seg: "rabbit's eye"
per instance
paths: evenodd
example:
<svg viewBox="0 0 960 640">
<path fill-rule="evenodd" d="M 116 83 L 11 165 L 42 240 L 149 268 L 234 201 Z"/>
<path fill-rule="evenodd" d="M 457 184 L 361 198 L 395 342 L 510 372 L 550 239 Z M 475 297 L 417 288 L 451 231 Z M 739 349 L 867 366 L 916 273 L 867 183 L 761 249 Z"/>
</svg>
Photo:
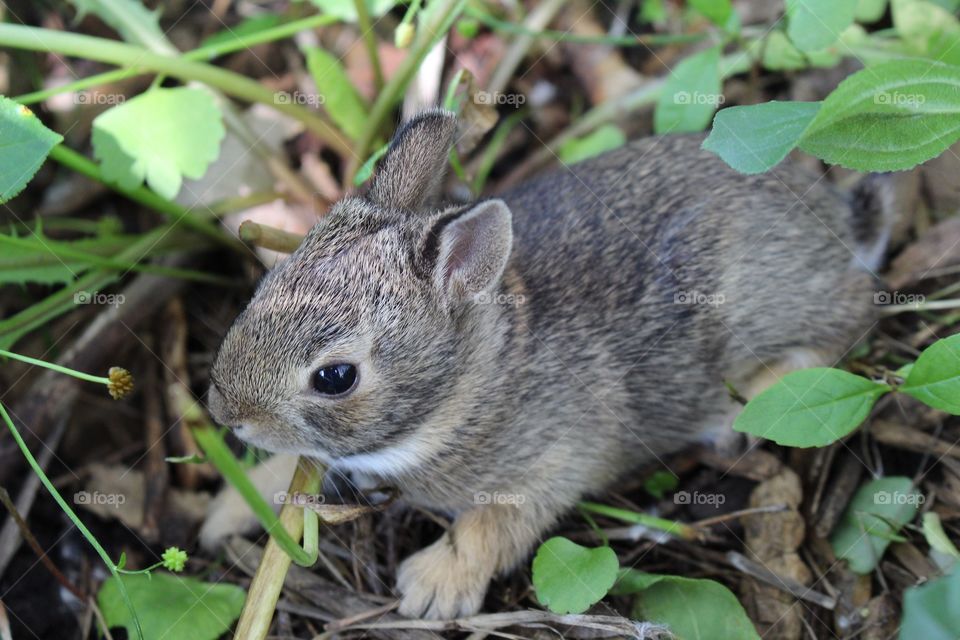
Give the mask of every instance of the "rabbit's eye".
<svg viewBox="0 0 960 640">
<path fill-rule="evenodd" d="M 352 390 L 355 385 L 358 376 L 356 366 L 349 364 L 335 364 L 318 369 L 313 376 L 313 387 L 319 393 L 332 396 L 344 394 Z"/>
</svg>

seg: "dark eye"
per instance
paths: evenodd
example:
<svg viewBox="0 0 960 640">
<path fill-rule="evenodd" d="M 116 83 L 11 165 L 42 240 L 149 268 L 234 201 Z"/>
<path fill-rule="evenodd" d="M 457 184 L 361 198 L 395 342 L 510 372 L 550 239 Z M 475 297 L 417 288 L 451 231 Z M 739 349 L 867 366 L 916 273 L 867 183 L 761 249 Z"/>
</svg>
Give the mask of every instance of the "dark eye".
<svg viewBox="0 0 960 640">
<path fill-rule="evenodd" d="M 357 379 L 357 370 L 355 366 L 350 364 L 337 364 L 320 368 L 313 374 L 313 386 L 316 391 L 322 394 L 331 396 L 345 394 L 353 388 Z"/>
</svg>

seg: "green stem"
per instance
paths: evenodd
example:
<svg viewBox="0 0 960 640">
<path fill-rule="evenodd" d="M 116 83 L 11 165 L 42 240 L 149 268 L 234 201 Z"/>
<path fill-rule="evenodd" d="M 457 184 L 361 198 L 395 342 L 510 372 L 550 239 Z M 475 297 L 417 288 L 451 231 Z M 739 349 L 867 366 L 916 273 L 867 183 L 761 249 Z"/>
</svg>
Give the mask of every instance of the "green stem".
<svg viewBox="0 0 960 640">
<path fill-rule="evenodd" d="M 118 583 L 118 587 L 128 607 L 133 615 L 139 638 L 144 638 L 143 632 L 135 610 L 124 585 L 118 573 L 118 568 L 98 541 L 63 498 L 32 454 L 11 419 L 2 403 L 0 403 L 0 415 L 30 466 L 41 482 L 67 516 L 73 523 L 94 549 Z"/>
<path fill-rule="evenodd" d="M 579 507 L 588 512 L 613 518 L 629 523 L 638 524 L 674 535 L 686 540 L 698 540 L 701 536 L 697 529 L 687 524 L 632 511 L 592 502 L 580 502 Z"/>
<path fill-rule="evenodd" d="M 94 270 L 80 277 L 67 286 L 44 299 L 28 307 L 15 315 L 0 321 L 0 335 L 7 341 L 18 337 L 70 309 L 74 304 L 74 294 L 83 291 L 95 291 L 107 286 L 118 278 L 119 274 L 114 271 Z M 144 234 L 124 251 L 117 256 L 118 260 L 139 261 L 147 257 L 165 235 L 170 233 L 170 226 L 162 226 Z"/>
<path fill-rule="evenodd" d="M 379 94 L 371 109 L 363 134 L 356 145 L 356 152 L 350 156 L 345 177 L 344 184 L 353 184 L 355 175 L 371 149 L 374 139 L 426 56 L 440 37 L 445 33 L 462 10 L 466 0 L 435 0 L 439 7 L 433 6 L 429 7 L 430 11 L 421 13 L 421 18 L 429 13 L 429 19 L 418 30 L 415 44 L 394 75 Z"/>
<path fill-rule="evenodd" d="M 30 364 L 46 368 L 75 377 L 82 380 L 106 385 L 111 381 L 107 378 L 88 374 L 42 360 L 0 349 L 0 356 L 4 356 Z"/>
<path fill-rule="evenodd" d="M 338 21 L 337 17 L 325 14 L 312 16 L 231 40 L 200 47 L 182 54 L 183 59 L 194 61 L 208 61 L 229 53 L 266 43 L 286 38 L 305 30 L 327 25 Z M 118 69 L 85 78 L 63 85 L 25 94 L 13 99 L 22 104 L 31 104 L 65 92 L 77 92 L 91 87 L 119 81 L 149 72 L 138 69 Z"/>
<path fill-rule="evenodd" d="M 358 27 L 360 28 L 371 66 L 373 70 L 375 87 L 377 94 L 383 89 L 384 81 L 381 65 L 377 49 L 377 45 L 375 35 L 367 6 L 366 0 L 353 0 L 355 5 L 358 17 Z"/>
<path fill-rule="evenodd" d="M 195 81 L 207 84 L 239 99 L 268 105 L 300 121 L 310 130 L 342 155 L 350 156 L 352 148 L 349 139 L 320 116 L 289 100 L 283 100 L 275 93 L 262 85 L 239 74 L 210 65 L 172 56 L 158 54 L 139 47 L 97 37 L 14 24 L 0 24 L 0 46 L 48 52 L 77 57 L 164 74 L 186 81 Z"/>
<path fill-rule="evenodd" d="M 89 159 L 61 144 L 53 148 L 50 153 L 50 158 L 79 173 L 104 184 L 131 199 L 158 212 L 174 223 L 180 223 L 234 250 L 243 251 L 242 245 L 232 238 L 224 234 L 217 226 L 195 214 L 190 210 L 163 198 L 146 187 L 140 186 L 133 189 L 128 189 L 105 180 L 99 167 Z"/>
<path fill-rule="evenodd" d="M 121 271 L 129 271 L 140 272 L 200 282 L 230 286 L 233 282 L 229 279 L 192 270 L 151 264 L 141 264 L 134 262 L 125 262 L 80 250 L 63 243 L 46 239 L 43 243 L 43 247 L 59 259 L 61 256 L 70 259 L 78 260 L 88 265 Z M 8 236 L 0 233 L 0 245 L 6 245 L 19 247 L 36 251 L 38 247 L 35 241 L 26 237 Z"/>
<path fill-rule="evenodd" d="M 195 428 L 193 431 L 194 437 L 210 461 L 224 477 L 241 495 L 265 529 L 297 565 L 309 567 L 316 563 L 318 556 L 318 515 L 310 509 L 304 509 L 304 544 L 303 548 L 289 535 L 271 506 L 266 501 L 253 484 L 233 454 L 227 447 L 219 433 L 210 426 Z M 319 492 L 319 484 L 313 490 Z"/>
</svg>

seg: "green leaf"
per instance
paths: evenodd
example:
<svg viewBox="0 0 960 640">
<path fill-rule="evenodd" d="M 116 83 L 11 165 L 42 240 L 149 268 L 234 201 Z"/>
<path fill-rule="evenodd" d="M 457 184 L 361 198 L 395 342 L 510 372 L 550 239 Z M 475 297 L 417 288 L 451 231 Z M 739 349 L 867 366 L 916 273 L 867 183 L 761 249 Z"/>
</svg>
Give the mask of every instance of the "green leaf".
<svg viewBox="0 0 960 640">
<path fill-rule="evenodd" d="M 851 570 L 859 574 L 867 574 L 875 569 L 886 548 L 903 525 L 913 519 L 923 498 L 922 494 L 914 488 L 910 478 L 892 476 L 874 480 L 860 487 L 831 535 L 830 542 L 836 556 L 847 560 Z"/>
<path fill-rule="evenodd" d="M 643 0 L 639 11 L 638 20 L 642 23 L 659 23 L 667 20 L 667 14 L 663 0 Z"/>
<path fill-rule="evenodd" d="M 367 108 L 364 102 L 351 83 L 340 61 L 334 56 L 319 47 L 306 51 L 307 66 L 317 86 L 324 108 L 337 125 L 348 135 L 355 140 L 359 139 L 364 133 L 367 117 Z"/>
<path fill-rule="evenodd" d="M 858 0 L 855 11 L 855 20 L 860 23 L 869 24 L 878 21 L 885 13 L 887 4 L 887 0 Z"/>
<path fill-rule="evenodd" d="M 920 0 L 892 0 L 892 15 L 894 27 L 902 39 L 915 55 L 925 57 L 949 64 L 960 64 L 960 23 L 950 11 L 933 3 Z"/>
<path fill-rule="evenodd" d="M 65 241 L 52 239 L 43 235 L 42 230 L 22 236 L 0 235 L 0 284 L 26 283 L 49 284 L 64 284 L 70 282 L 77 276 L 95 266 L 126 270 L 136 268 L 137 263 L 124 260 L 116 260 L 114 256 L 139 238 L 133 235 L 111 235 Z"/>
<path fill-rule="evenodd" d="M 193 640 L 215 640 L 227 631 L 240 614 L 246 597 L 244 589 L 228 583 L 213 584 L 156 571 L 151 575 L 139 574 L 121 576 L 140 621 L 146 640 L 189 638 Z M 136 630 L 131 613 L 122 599 L 116 578 L 111 577 L 103 584 L 98 595 L 98 603 L 108 627 L 125 627 L 129 638 L 137 638 Z"/>
<path fill-rule="evenodd" d="M 347 22 L 356 22 L 358 18 L 355 5 L 353 0 L 310 0 L 310 2 L 318 8 L 325 14 L 335 16 L 340 19 Z M 397 0 L 366 0 L 366 4 L 371 18 L 377 18 L 383 15 L 397 4 Z"/>
<path fill-rule="evenodd" d="M 638 593 L 632 613 L 633 618 L 667 625 L 678 640 L 760 640 L 755 628 L 734 594 L 725 586 L 713 580 L 684 578 L 678 576 L 651 574 L 629 569 L 622 572 L 613 591 L 619 595 Z"/>
<path fill-rule="evenodd" d="M 866 418 L 877 399 L 890 390 L 889 386 L 838 369 L 828 368 L 811 368 L 792 372 L 748 402 L 734 422 L 734 430 L 773 440 L 783 446 L 804 447 L 825 446 L 840 439 L 858 427 Z"/>
<path fill-rule="evenodd" d="M 150 11 L 138 0 L 70 0 L 77 9 L 77 21 L 81 20 L 86 13 L 93 13 L 121 35 L 126 42 L 150 48 L 158 44 L 165 49 L 172 48 L 159 24 L 160 11 Z"/>
<path fill-rule="evenodd" d="M 925 349 L 914 364 L 900 390 L 920 400 L 930 406 L 960 416 L 960 333 L 937 341 Z"/>
<path fill-rule="evenodd" d="M 775 30 L 768 33 L 765 38 L 753 41 L 748 46 L 748 51 L 755 57 L 762 57 L 762 63 L 765 69 L 780 71 L 805 69 L 811 67 L 833 67 L 838 63 L 842 56 L 839 52 L 829 49 L 813 52 L 801 52 L 782 31 Z"/>
<path fill-rule="evenodd" d="M 92 138 L 94 153 L 101 162 L 104 178 L 126 189 L 136 188 L 146 181 L 152 189 L 165 198 L 171 199 L 179 192 L 183 176 L 198 180 L 219 154 L 220 143 L 225 134 L 221 113 L 212 95 L 204 89 L 186 87 L 169 89 L 157 88 L 103 112 L 94 120 Z"/>
<path fill-rule="evenodd" d="M 590 158 L 619 147 L 626 143 L 626 137 L 620 129 L 613 125 L 604 125 L 584 137 L 567 140 L 559 147 L 558 154 L 563 163 L 572 164 Z"/>
<path fill-rule="evenodd" d="M 703 148 L 716 153 L 729 165 L 742 173 L 753 174 L 768 170 L 780 163 L 794 147 L 821 106 L 820 102 L 781 102 L 773 101 L 756 105 L 731 107 L 719 111 L 715 117 L 712 130 L 703 144 Z"/>
<path fill-rule="evenodd" d="M 45 127 L 30 109 L 0 95 L 0 165 L 0 204 L 8 201 L 22 190 L 41 166 L 52 148 L 62 141 L 62 136 Z"/>
<path fill-rule="evenodd" d="M 929 511 L 922 516 L 922 529 L 925 539 L 933 550 L 953 559 L 960 559 L 960 552 L 946 534 L 944 530 L 938 514 L 933 511 Z"/>
<path fill-rule="evenodd" d="M 788 24 L 787 33 L 791 40 L 803 51 L 815 51 L 831 45 L 839 39 L 840 35 L 853 21 L 857 5 L 857 0 L 786 0 Z"/>
<path fill-rule="evenodd" d="M 554 537 L 541 544 L 532 564 L 533 580 L 537 598 L 541 603 L 555 613 L 581 613 L 604 597 L 616 580 L 619 563 L 616 555 L 610 547 L 589 548 L 581 546 L 563 537 Z"/>
<path fill-rule="evenodd" d="M 707 49 L 686 58 L 671 71 L 661 91 L 654 114 L 654 129 L 657 134 L 701 131 L 709 124 L 713 113 L 723 101 L 721 76 L 719 67 L 720 55 L 720 46 Z"/>
<path fill-rule="evenodd" d="M 645 480 L 644 485 L 645 490 L 657 499 L 662 499 L 666 492 L 674 490 L 678 484 L 678 478 L 673 474 L 667 471 L 660 470 L 655 472 Z"/>
<path fill-rule="evenodd" d="M 354 186 L 361 186 L 372 174 L 377 162 L 389 149 L 389 144 L 388 142 L 371 154 L 371 155 L 363 164 L 357 172 L 354 178 Z"/>
<path fill-rule="evenodd" d="M 930 581 L 923 585 L 906 589 L 904 593 L 902 618 L 900 628 L 899 640 L 956 640 L 960 635 L 960 609 L 957 605 L 960 601 L 960 568 L 955 568 L 949 575 Z"/>
<path fill-rule="evenodd" d="M 724 27 L 733 14 L 733 9 L 730 0 L 689 0 L 689 4 L 715 24 L 720 27 Z"/>
<path fill-rule="evenodd" d="M 830 163 L 861 171 L 886 171 L 905 170 L 940 154 L 960 137 L 960 68 L 923 60 L 898 60 L 869 67 L 846 78 L 824 101 L 820 110 L 800 140 L 799 145 L 802 149 Z"/>
</svg>

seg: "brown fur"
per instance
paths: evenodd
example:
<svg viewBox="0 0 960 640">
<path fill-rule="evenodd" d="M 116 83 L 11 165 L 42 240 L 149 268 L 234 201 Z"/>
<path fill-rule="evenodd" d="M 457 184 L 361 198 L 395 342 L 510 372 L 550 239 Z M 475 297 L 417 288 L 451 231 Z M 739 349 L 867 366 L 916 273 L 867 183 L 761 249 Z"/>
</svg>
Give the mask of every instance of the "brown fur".
<svg viewBox="0 0 960 640">
<path fill-rule="evenodd" d="M 300 248 L 265 278 L 251 302 L 227 334 L 213 367 L 210 406 L 216 418 L 259 447 L 307 456 L 399 486 L 408 502 L 459 514 L 444 538 L 404 562 L 398 576 L 402 613 L 442 618 L 478 611 L 490 577 L 520 562 L 560 515 L 586 494 L 599 492 L 630 469 L 695 441 L 731 407 L 723 381 L 743 387 L 805 348 L 837 358 L 872 325 L 872 281 L 853 254 L 866 235 L 848 195 L 786 163 L 759 177 L 739 175 L 701 147 L 700 136 L 675 136 L 638 140 L 612 152 L 533 180 L 493 201 L 436 209 L 433 205 L 455 126 L 451 115 L 434 111 L 420 116 L 400 131 L 365 197 L 345 198 L 310 233 Z M 341 362 L 358 364 L 361 379 L 355 391 L 343 399 L 322 398 L 311 389 L 311 373 L 322 365 Z"/>
</svg>

